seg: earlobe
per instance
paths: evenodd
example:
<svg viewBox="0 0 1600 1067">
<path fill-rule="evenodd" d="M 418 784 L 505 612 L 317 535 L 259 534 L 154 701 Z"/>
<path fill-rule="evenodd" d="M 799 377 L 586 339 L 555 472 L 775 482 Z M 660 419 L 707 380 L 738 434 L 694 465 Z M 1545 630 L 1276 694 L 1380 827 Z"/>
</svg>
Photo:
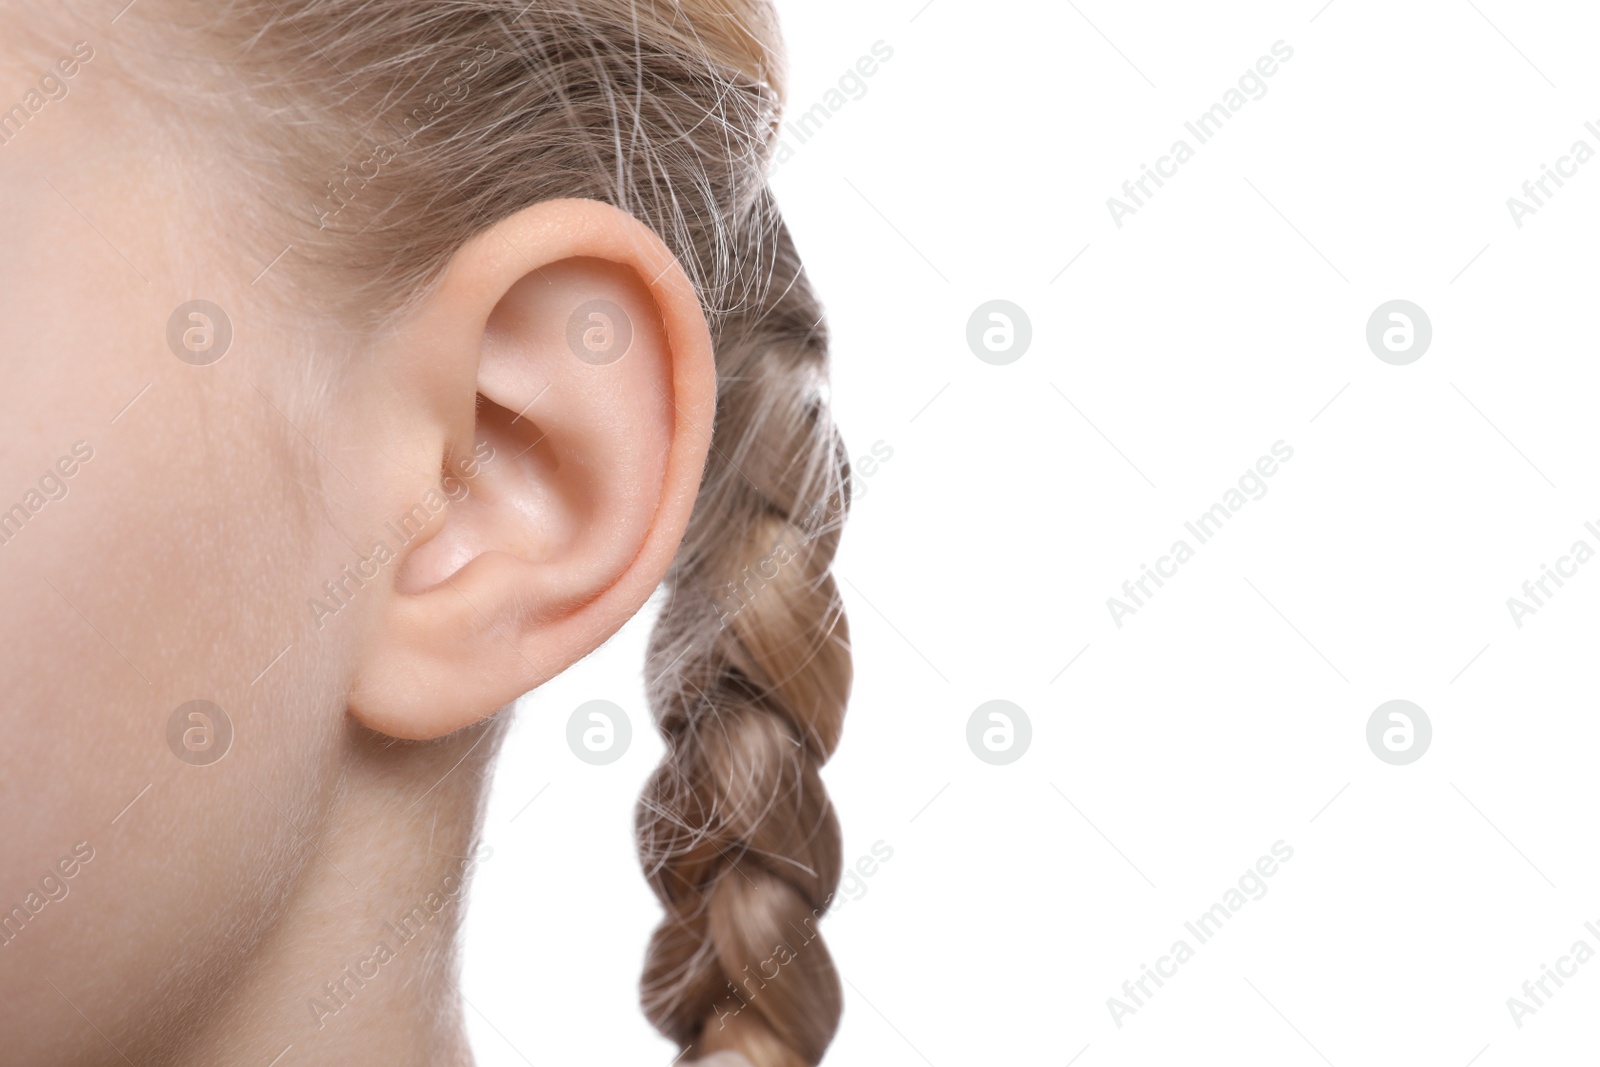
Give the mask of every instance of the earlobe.
<svg viewBox="0 0 1600 1067">
<path fill-rule="evenodd" d="M 441 472 L 436 485 L 398 478 L 385 497 L 398 515 L 419 515 L 414 504 L 425 494 L 445 502 L 415 523 L 422 531 L 394 547 L 396 562 L 372 612 L 348 706 L 358 721 L 394 737 L 435 738 L 488 716 L 594 650 L 641 607 L 665 574 L 689 520 L 709 442 L 715 402 L 715 370 L 709 334 L 697 295 L 680 265 L 654 233 L 617 208 L 591 201 L 561 200 L 528 208 L 474 239 L 454 256 L 440 284 L 402 326 L 392 347 L 393 389 L 417 468 Z M 392 541 L 413 527 L 390 522 Z"/>
</svg>

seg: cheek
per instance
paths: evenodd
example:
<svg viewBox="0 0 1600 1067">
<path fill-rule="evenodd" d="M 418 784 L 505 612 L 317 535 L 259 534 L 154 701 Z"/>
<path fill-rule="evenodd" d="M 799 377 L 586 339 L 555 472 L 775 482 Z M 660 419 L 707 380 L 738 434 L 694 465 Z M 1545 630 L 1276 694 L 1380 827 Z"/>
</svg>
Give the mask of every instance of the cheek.
<svg viewBox="0 0 1600 1067">
<path fill-rule="evenodd" d="M 344 723 L 336 695 L 347 672 L 349 629 L 319 634 L 308 626 L 307 597 L 344 562 L 337 535 L 308 485 L 343 485 L 285 418 L 292 412 L 307 429 L 313 417 L 292 404 L 288 355 L 268 347 L 273 336 L 235 295 L 233 351 L 211 367 L 183 362 L 167 346 L 167 320 L 191 284 L 163 278 L 153 242 L 123 226 L 120 245 L 145 251 L 138 264 L 148 284 L 47 185 L 10 176 L 0 184 L 0 421 L 0 675 L 0 811 L 17 814 L 0 843 L 0 912 L 10 911 L 82 840 L 95 849 L 61 901 L 48 904 L 1 950 L 0 1001 L 42 1021 L 40 1032 L 69 1032 L 77 1015 L 33 976 L 47 971 L 74 985 L 73 1002 L 90 1017 L 164 1018 L 184 997 L 150 976 L 213 971 L 248 948 L 251 928 L 270 919 L 276 891 L 307 860 L 294 824 L 310 824 Z M 89 190 L 77 205 L 93 219 L 130 217 Z M 173 714 L 195 700 L 221 707 L 227 721 L 213 715 Z M 33 495 L 50 471 L 62 479 L 66 495 Z M 227 746 L 213 762 L 205 746 Z"/>
</svg>

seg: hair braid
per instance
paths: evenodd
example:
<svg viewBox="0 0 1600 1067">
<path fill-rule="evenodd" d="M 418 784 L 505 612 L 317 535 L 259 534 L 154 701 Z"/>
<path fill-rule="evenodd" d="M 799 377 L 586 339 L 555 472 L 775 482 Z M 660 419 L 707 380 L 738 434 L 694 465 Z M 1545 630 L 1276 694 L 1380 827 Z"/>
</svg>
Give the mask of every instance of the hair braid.
<svg viewBox="0 0 1600 1067">
<path fill-rule="evenodd" d="M 819 308 L 807 285 L 791 240 L 764 197 L 760 210 L 774 219 L 766 245 L 747 249 L 744 264 L 767 266 L 771 298 L 754 311 L 724 320 L 716 343 L 720 387 L 716 435 L 695 515 L 668 582 L 672 591 L 651 639 L 649 700 L 667 744 L 667 754 L 646 787 L 637 812 L 641 859 L 667 914 L 652 941 L 643 982 L 644 1011 L 663 1032 L 702 1053 L 737 1049 L 757 1067 L 817 1064 L 837 1028 L 842 1000 L 837 973 L 815 926 L 840 881 L 840 832 L 818 771 L 838 744 L 852 670 L 842 603 L 829 570 L 848 497 L 848 467 L 822 398 L 826 353 Z"/>
</svg>

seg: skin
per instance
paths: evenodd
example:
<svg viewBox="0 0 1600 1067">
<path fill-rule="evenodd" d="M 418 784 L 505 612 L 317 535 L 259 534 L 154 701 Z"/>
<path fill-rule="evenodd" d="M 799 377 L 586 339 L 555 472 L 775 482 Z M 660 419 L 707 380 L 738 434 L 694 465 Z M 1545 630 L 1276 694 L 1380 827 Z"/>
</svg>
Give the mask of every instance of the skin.
<svg viewBox="0 0 1600 1067">
<path fill-rule="evenodd" d="M 228 189 L 212 190 L 217 212 L 171 193 L 176 158 L 157 150 L 155 119 L 110 77 L 83 78 L 0 152 L 0 512 L 22 502 L 80 441 L 93 453 L 0 549 L 0 685 L 10 698 L 0 706 L 0 914 L 47 899 L 0 940 L 0 1034 L 8 1063 L 53 1064 L 269 1064 L 291 1045 L 293 1064 L 468 1064 L 455 981 L 454 935 L 502 708 L 593 650 L 639 609 L 662 578 L 686 526 L 709 441 L 715 380 L 708 331 L 690 282 L 655 235 L 615 208 L 584 201 L 549 201 L 502 220 L 458 249 L 444 274 L 395 328 L 353 348 L 249 283 L 261 265 L 229 258 Z M 318 618 L 309 601 L 429 493 L 449 495 L 445 472 L 489 449 L 461 499 L 443 508 L 337 611 Z M 225 308 L 235 335 L 226 356 L 207 367 L 177 359 L 165 336 L 173 309 L 198 294 Z M 627 355 L 604 366 L 577 359 L 565 332 L 574 308 L 599 297 L 618 305 L 634 329 Z M 223 757 L 198 766 L 175 755 L 168 724 L 181 704 L 200 698 L 223 708 L 234 733 Z M 309 1002 L 387 937 L 394 956 L 342 1006 L 319 1017 Z M 38 57 L 0 54 L 0 107 L 39 80 Z M 403 945 L 385 931 L 433 894 L 443 906 Z M 203 167 L 182 177 L 203 188 Z"/>
</svg>

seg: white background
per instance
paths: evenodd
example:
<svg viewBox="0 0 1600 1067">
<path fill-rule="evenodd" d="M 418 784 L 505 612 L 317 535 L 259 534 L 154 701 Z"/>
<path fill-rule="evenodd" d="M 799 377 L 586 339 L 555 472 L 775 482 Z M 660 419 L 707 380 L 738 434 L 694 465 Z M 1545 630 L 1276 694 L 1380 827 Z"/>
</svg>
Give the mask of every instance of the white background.
<svg viewBox="0 0 1600 1067">
<path fill-rule="evenodd" d="M 1586 5 L 1355 0 L 1191 5 L 999 0 L 813 0 L 784 3 L 794 111 L 809 109 L 880 39 L 894 54 L 774 178 L 835 334 L 834 404 L 854 456 L 882 440 L 894 456 L 863 482 L 837 567 L 850 612 L 858 674 L 843 746 L 826 771 L 852 861 L 882 840 L 894 854 L 823 930 L 848 984 L 831 1064 L 1555 1064 L 1592 1056 L 1600 961 L 1588 963 L 1518 1028 L 1505 1002 L 1599 923 L 1593 658 L 1600 561 L 1589 564 L 1517 628 L 1505 602 L 1600 521 L 1593 312 L 1600 159 L 1588 164 L 1518 229 L 1505 201 L 1566 151 L 1600 115 L 1596 13 Z M 465 990 L 479 1062 L 662 1064 L 678 1054 L 637 1013 L 638 968 L 658 911 L 634 858 L 632 805 L 659 752 L 639 682 L 649 612 L 598 654 L 524 701 L 497 780 L 468 926 Z M 1120 629 L 1105 602 L 1158 557 L 1280 439 L 1295 452 L 1249 503 Z M 627 708 L 635 739 L 620 762 L 591 768 L 566 748 L 567 715 L 596 697 Z M 1366 747 L 1366 721 L 1380 702 L 1414 700 L 1433 721 L 1432 747 L 1411 766 L 1388 766 Z M 1372 310 L 1396 297 L 1417 302 L 1433 322 L 1432 347 L 1408 367 L 1381 363 L 1364 340 Z M 999 697 L 1027 710 L 1034 739 L 1017 763 L 991 767 L 967 749 L 966 721 L 978 704 Z M 965 342 L 968 315 L 996 297 L 1018 303 L 1032 320 L 1032 347 L 1007 367 L 980 362 Z M 1294 855 L 1207 945 L 1184 930 L 1280 839 Z M 1281 39 L 1294 57 L 1204 146 L 1184 130 Z M 1119 229 L 1105 201 L 1182 136 L 1196 155 Z M 1106 1002 L 1182 936 L 1196 955 L 1118 1028 Z"/>
</svg>

